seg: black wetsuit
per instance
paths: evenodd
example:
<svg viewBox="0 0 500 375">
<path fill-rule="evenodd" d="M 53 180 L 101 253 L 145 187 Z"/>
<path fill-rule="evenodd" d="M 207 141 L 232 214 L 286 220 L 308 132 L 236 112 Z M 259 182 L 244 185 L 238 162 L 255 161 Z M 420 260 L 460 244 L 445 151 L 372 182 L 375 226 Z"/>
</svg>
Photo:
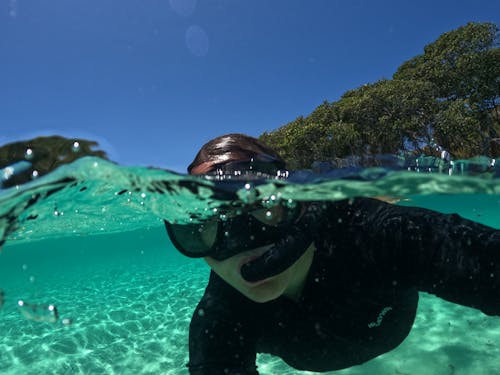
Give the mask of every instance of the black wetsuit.
<svg viewBox="0 0 500 375">
<path fill-rule="evenodd" d="M 339 201 L 328 205 L 320 222 L 314 258 L 300 301 L 294 302 L 284 297 L 265 303 L 252 302 L 230 286 L 212 272 L 204 295 L 195 311 L 191 322 L 189 343 L 190 355 L 189 369 L 191 374 L 258 374 L 255 363 L 257 352 L 268 353 L 279 356 L 289 365 L 302 370 L 323 371 L 336 370 L 360 364 L 396 347 L 406 338 L 414 322 L 418 300 L 418 291 L 429 292 L 449 301 L 478 309 L 489 315 L 500 315 L 500 231 L 462 218 L 457 215 L 446 215 L 425 209 L 397 206 L 370 199 L 356 199 L 352 201 Z"/>
</svg>

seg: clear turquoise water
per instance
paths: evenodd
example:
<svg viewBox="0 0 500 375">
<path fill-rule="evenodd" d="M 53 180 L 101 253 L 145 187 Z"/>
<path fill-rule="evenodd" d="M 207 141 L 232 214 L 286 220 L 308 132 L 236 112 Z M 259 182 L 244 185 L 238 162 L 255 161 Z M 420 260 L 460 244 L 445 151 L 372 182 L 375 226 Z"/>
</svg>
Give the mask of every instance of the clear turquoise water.
<svg viewBox="0 0 500 375">
<path fill-rule="evenodd" d="M 5 293 L 3 306 L 0 310 L 0 374 L 187 374 L 187 339 L 190 316 L 205 287 L 209 270 L 203 262 L 183 258 L 173 249 L 162 228 L 162 219 L 187 220 L 189 211 L 204 216 L 222 203 L 212 195 L 216 190 L 222 198 L 233 192 L 243 201 L 267 200 L 336 199 L 359 195 L 383 195 L 398 199 L 399 204 L 423 206 L 445 212 L 455 212 L 477 221 L 500 228 L 500 183 L 490 176 L 451 176 L 432 174 L 396 172 L 362 180 L 323 179 L 299 184 L 266 184 L 245 188 L 244 184 L 220 185 L 159 170 L 120 167 L 98 159 L 85 159 L 22 186 L 0 191 L 0 234 L 7 239 L 0 255 L 0 287 Z M 422 294 L 415 326 L 406 341 L 395 350 L 360 366 L 335 373 L 340 374 L 496 374 L 500 366 L 500 318 L 487 316 L 475 310 L 451 304 L 430 295 Z M 277 358 L 262 355 L 257 358 L 261 374 L 306 374 L 291 369 Z M 36 311 L 19 307 L 18 300 L 33 304 L 57 306 L 59 318 L 56 322 L 36 321 L 52 317 L 46 307 Z M 56 187 L 61 189 L 49 195 L 49 191 Z M 71 182 L 59 182 L 70 176 Z M 39 195 L 35 204 L 28 203 Z"/>
</svg>

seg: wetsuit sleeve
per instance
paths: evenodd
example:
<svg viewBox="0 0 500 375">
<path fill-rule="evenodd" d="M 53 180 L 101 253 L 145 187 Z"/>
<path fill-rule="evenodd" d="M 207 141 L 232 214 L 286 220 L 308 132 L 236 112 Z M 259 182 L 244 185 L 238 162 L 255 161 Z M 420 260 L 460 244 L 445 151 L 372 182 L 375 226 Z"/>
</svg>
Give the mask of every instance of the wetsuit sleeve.
<svg viewBox="0 0 500 375">
<path fill-rule="evenodd" d="M 251 318 L 251 308 L 247 299 L 220 279 L 213 271 L 204 295 L 197 307 L 191 320 L 189 336 L 189 360 L 188 367 L 191 375 L 258 375 L 255 362 L 256 358 L 256 351 L 255 347 L 256 335 Z"/>
<path fill-rule="evenodd" d="M 349 257 L 357 257 L 356 263 L 374 276 L 392 285 L 400 284 L 416 287 L 421 291 L 429 292 L 451 302 L 479 309 L 489 315 L 500 315 L 500 231 L 463 218 L 455 214 L 444 214 L 421 208 L 398 206 L 371 199 L 357 199 L 339 203 L 329 208 L 328 232 L 331 243 L 325 246 L 334 254 L 336 248 L 349 249 Z"/>
</svg>

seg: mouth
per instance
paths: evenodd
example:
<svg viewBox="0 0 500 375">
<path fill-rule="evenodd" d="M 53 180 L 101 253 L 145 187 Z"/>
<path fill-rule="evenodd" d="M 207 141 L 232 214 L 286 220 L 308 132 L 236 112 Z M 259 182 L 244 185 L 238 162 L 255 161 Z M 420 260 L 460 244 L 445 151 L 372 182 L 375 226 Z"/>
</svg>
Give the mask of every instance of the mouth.
<svg viewBox="0 0 500 375">
<path fill-rule="evenodd" d="M 243 252 L 243 256 L 238 265 L 238 269 L 241 276 L 241 269 L 244 265 L 249 263 L 267 253 L 273 246 L 271 243 L 271 245 L 267 245 L 259 248 L 253 249 L 244 253 Z M 252 282 L 251 284 L 257 284 L 261 283 L 266 280 L 260 280 L 256 282 Z"/>
</svg>

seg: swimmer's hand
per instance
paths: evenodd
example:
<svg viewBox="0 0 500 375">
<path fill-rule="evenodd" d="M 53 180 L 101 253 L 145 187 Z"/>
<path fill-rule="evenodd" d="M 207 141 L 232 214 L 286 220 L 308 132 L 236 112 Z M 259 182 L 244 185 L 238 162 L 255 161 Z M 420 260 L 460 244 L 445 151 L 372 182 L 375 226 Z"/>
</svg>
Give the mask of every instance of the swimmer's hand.
<svg viewBox="0 0 500 375">
<path fill-rule="evenodd" d="M 272 248 L 258 258 L 242 266 L 241 271 L 242 276 L 246 281 L 255 282 L 277 275 L 284 271 L 294 264 L 306 251 L 312 243 L 323 212 L 317 205 L 310 205 L 301 217 L 296 224 L 292 225 L 285 236 L 274 244 Z"/>
</svg>

